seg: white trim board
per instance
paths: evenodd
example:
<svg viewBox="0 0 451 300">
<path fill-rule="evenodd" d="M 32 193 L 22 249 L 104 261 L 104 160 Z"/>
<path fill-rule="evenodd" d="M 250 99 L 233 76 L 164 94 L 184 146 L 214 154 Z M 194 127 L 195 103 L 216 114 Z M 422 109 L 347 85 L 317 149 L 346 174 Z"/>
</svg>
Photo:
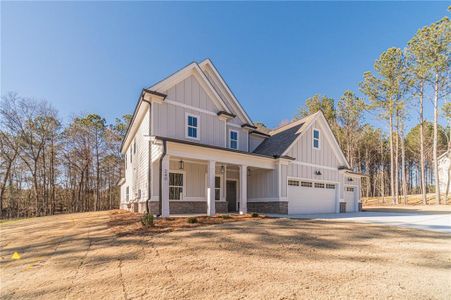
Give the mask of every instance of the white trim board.
<svg viewBox="0 0 451 300">
<path fill-rule="evenodd" d="M 339 172 L 338 168 L 331 167 L 308 163 L 306 162 L 296 161 L 292 161 L 290 162 L 297 165 L 301 165 L 311 167 L 325 169 Z"/>
<path fill-rule="evenodd" d="M 312 182 L 321 182 L 328 183 L 339 184 L 339 181 L 327 180 L 318 179 L 314 179 L 299 177 L 287 176 L 287 182 L 289 178 L 291 180 L 296 180 Z"/>
<path fill-rule="evenodd" d="M 213 71 L 213 72 L 223 86 L 226 92 L 228 93 L 235 105 L 238 109 L 244 118 L 248 123 L 252 125 L 253 124 L 250 118 L 244 109 L 236 98 L 233 93 L 225 82 L 220 74 L 210 59 L 206 59 L 199 64 L 200 67 L 205 67 L 203 66 L 208 65 Z"/>
<path fill-rule="evenodd" d="M 218 116 L 216 115 L 218 114 L 211 111 L 199 108 L 189 105 L 173 100 L 167 99 L 164 102 L 168 104 L 185 108 L 190 109 L 196 111 L 214 116 Z"/>
<path fill-rule="evenodd" d="M 192 75 L 198 80 L 200 85 L 204 88 L 207 94 L 211 97 L 213 101 L 216 105 L 218 109 L 231 113 L 229 109 L 222 99 L 216 91 L 204 73 L 196 62 L 194 62 L 179 70 L 173 74 L 154 85 L 149 88 L 149 89 L 164 93 L 166 90 Z"/>
</svg>

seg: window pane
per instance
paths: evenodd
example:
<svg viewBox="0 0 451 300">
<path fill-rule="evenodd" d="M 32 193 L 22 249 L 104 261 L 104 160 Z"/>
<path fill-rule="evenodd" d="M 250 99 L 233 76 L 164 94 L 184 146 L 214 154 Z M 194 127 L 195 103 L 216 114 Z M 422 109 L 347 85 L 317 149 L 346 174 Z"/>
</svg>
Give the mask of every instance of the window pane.
<svg viewBox="0 0 451 300">
<path fill-rule="evenodd" d="M 232 139 L 230 146 L 231 144 L 231 148 L 233 149 L 237 149 L 237 141 L 233 141 Z"/>
<path fill-rule="evenodd" d="M 189 126 L 193 126 L 193 117 L 189 116 L 188 117 L 188 124 Z"/>
<path fill-rule="evenodd" d="M 175 174 L 174 174 L 176 179 L 175 180 L 175 185 L 178 186 L 183 186 L 183 174 L 179 174 L 177 173 Z"/>
<path fill-rule="evenodd" d="M 231 140 L 237 140 L 238 139 L 237 134 L 237 132 L 232 131 L 230 132 L 231 136 Z"/>
<path fill-rule="evenodd" d="M 215 200 L 220 200 L 220 189 L 215 189 Z"/>
<path fill-rule="evenodd" d="M 220 185 L 221 181 L 220 183 L 220 178 L 221 177 L 217 176 L 215 178 L 215 188 L 220 188 L 221 184 Z"/>
<path fill-rule="evenodd" d="M 319 131 L 318 130 L 314 130 L 313 133 L 313 137 L 317 139 L 319 139 Z"/>
<path fill-rule="evenodd" d="M 315 148 L 319 148 L 319 140 L 318 139 L 314 139 L 313 143 L 314 147 Z"/>
<path fill-rule="evenodd" d="M 196 128 L 192 128 L 193 132 L 193 133 L 192 137 L 197 138 L 197 129 Z"/>
<path fill-rule="evenodd" d="M 192 119 L 192 125 L 195 127 L 197 127 L 197 118 L 196 117 L 192 117 L 193 121 Z"/>
</svg>

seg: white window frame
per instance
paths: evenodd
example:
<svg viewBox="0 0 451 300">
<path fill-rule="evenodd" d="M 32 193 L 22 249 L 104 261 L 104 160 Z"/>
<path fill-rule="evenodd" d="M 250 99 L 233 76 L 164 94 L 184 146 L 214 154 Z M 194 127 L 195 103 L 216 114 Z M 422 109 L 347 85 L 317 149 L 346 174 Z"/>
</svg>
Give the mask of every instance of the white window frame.
<svg viewBox="0 0 451 300">
<path fill-rule="evenodd" d="M 219 177 L 219 187 L 216 187 L 216 183 L 215 186 L 215 201 L 219 201 L 223 200 L 223 176 L 221 175 L 215 175 L 215 184 L 216 182 L 216 177 Z M 216 190 L 218 190 L 219 188 L 219 199 L 216 199 Z"/>
<path fill-rule="evenodd" d="M 321 131 L 318 129 L 317 128 L 313 128 L 312 133 L 312 148 L 316 150 L 320 150 L 321 148 Z M 317 131 L 319 135 L 319 137 L 317 138 L 314 137 L 314 132 Z M 318 147 L 315 147 L 314 143 L 316 139 L 318 142 Z"/>
<path fill-rule="evenodd" d="M 200 116 L 198 115 L 193 114 L 189 113 L 185 113 L 185 136 L 187 139 L 200 140 Z M 190 137 L 188 134 L 188 129 L 189 127 L 196 128 L 197 132 L 197 137 Z M 197 127 L 191 126 L 188 125 L 188 121 L 189 117 L 192 117 L 197 118 Z"/>
<path fill-rule="evenodd" d="M 237 150 L 239 150 L 239 131 L 233 129 L 229 129 L 229 133 L 228 135 L 229 141 L 228 145 L 230 149 Z M 237 144 L 237 148 L 236 149 L 231 147 L 232 142 L 231 135 L 232 131 L 233 132 L 237 134 L 237 138 L 236 140 Z"/>
<path fill-rule="evenodd" d="M 220 186 L 221 187 L 217 188 L 215 184 L 214 190 L 215 188 L 215 194 L 217 189 L 221 190 L 220 191 L 220 199 L 218 200 L 215 199 L 215 201 L 220 201 L 225 201 L 224 189 L 224 178 L 223 174 L 215 174 L 215 180 L 216 182 L 216 177 L 219 177 L 220 179 Z M 205 176 L 205 193 L 206 197 L 205 199 L 207 198 L 208 190 L 208 173 L 206 173 Z M 230 180 L 232 179 L 228 179 L 226 180 Z"/>
<path fill-rule="evenodd" d="M 172 173 L 182 174 L 183 175 L 182 186 L 182 191 L 180 199 L 168 199 L 171 201 L 183 201 L 185 197 L 186 187 L 186 173 L 185 171 L 175 170 L 169 170 L 169 174 Z M 178 186 L 170 185 L 170 179 L 169 177 L 168 179 L 169 183 L 168 185 L 168 189 L 170 189 L 172 187 L 180 187 Z M 168 190 L 168 194 L 170 195 L 170 193 Z M 170 177 L 170 175 L 168 176 Z"/>
</svg>

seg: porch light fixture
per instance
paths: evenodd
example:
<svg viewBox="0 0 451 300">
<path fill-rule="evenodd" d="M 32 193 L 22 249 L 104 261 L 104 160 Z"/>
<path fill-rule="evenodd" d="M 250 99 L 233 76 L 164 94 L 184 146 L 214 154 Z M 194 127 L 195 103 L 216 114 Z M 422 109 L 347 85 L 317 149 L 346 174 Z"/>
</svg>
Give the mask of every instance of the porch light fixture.
<svg viewBox="0 0 451 300">
<path fill-rule="evenodd" d="M 221 174 L 224 174 L 225 172 L 225 168 L 223 164 L 221 167 L 220 173 L 221 171 Z"/>
<path fill-rule="evenodd" d="M 322 174 L 318 169 L 316 172 L 315 170 L 315 175 L 322 175 Z"/>
<path fill-rule="evenodd" d="M 184 162 L 185 161 L 181 160 L 179 162 L 179 169 L 182 170 L 184 169 Z"/>
</svg>

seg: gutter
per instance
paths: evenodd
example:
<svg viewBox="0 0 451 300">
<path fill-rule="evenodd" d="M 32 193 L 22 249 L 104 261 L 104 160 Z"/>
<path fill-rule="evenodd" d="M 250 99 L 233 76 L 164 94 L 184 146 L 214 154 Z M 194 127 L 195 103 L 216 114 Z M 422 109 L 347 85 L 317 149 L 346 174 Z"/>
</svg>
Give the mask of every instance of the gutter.
<svg viewBox="0 0 451 300">
<path fill-rule="evenodd" d="M 149 138 L 148 144 L 149 157 L 148 168 L 148 190 L 146 202 L 146 213 L 149 214 L 150 212 L 150 204 L 149 204 L 151 197 L 151 150 L 151 142 Z M 151 113 L 152 105 L 150 101 L 144 99 L 144 97 L 143 96 L 141 100 L 149 104 L 149 136 L 150 138 L 151 132 Z"/>
<path fill-rule="evenodd" d="M 162 177 L 162 165 L 163 159 L 166 155 L 167 151 L 167 144 L 166 140 L 162 140 L 163 144 L 163 150 L 162 154 L 160 158 L 159 171 L 159 184 L 160 182 L 159 191 L 159 209 L 160 217 L 162 214 L 162 192 L 163 188 Z"/>
</svg>

